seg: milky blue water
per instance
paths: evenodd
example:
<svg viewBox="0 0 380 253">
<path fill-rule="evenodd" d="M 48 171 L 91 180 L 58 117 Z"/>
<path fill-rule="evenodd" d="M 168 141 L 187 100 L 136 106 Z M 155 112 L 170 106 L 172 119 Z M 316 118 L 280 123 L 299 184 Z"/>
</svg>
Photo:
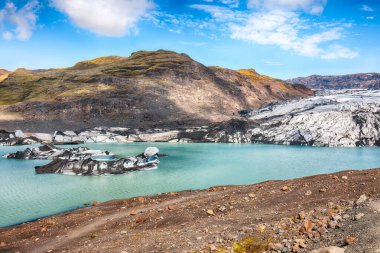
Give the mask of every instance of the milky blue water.
<svg viewBox="0 0 380 253">
<path fill-rule="evenodd" d="M 7 226 L 31 220 L 45 216 L 82 207 L 84 202 L 99 201 L 188 189 L 201 189 L 217 185 L 240 184 L 250 184 L 272 179 L 285 179 L 349 169 L 362 169 L 380 167 L 380 148 L 335 148 L 301 147 L 270 145 L 236 144 L 189 144 L 159 143 L 150 144 L 144 143 L 132 143 L 128 144 L 100 144 L 86 145 L 95 148 L 108 150 L 120 156 L 135 155 L 143 152 L 148 145 L 158 146 L 162 153 L 166 153 L 170 156 L 162 158 L 157 170 L 134 172 L 129 174 L 109 176 L 95 176 L 91 177 L 58 175 L 35 175 L 34 166 L 45 164 L 49 161 L 23 160 L 11 160 L 0 158 L 0 227 Z M 0 147 L 0 155 L 18 150 L 22 150 L 27 147 Z"/>
</svg>

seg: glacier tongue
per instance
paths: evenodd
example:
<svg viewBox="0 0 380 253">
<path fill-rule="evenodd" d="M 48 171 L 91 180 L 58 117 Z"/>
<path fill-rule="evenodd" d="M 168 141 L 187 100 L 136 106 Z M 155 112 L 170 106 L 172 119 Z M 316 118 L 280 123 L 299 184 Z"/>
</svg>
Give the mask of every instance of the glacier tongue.
<svg viewBox="0 0 380 253">
<path fill-rule="evenodd" d="M 292 101 L 285 103 L 272 105 L 249 113 L 248 117 L 250 121 L 254 121 L 259 123 L 257 127 L 252 128 L 246 133 L 254 143 L 269 143 L 299 145 L 330 146 L 380 146 L 380 135 L 379 131 L 380 121 L 380 91 L 374 90 L 341 90 L 337 91 L 318 91 L 315 97 Z"/>
</svg>

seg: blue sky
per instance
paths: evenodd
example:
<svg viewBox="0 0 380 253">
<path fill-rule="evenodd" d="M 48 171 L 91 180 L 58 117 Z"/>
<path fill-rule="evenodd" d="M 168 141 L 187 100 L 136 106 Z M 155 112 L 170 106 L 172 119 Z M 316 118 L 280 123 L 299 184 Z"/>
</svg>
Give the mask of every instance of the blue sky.
<svg viewBox="0 0 380 253">
<path fill-rule="evenodd" d="M 317 74 L 342 74 L 364 72 L 380 72 L 380 1 L 320 0 L 81 0 L 0 0 L 0 68 L 13 70 L 19 67 L 33 69 L 71 66 L 77 61 L 109 55 L 129 56 L 133 51 L 164 49 L 187 53 L 196 60 L 206 65 L 216 65 L 234 69 L 247 68 L 254 68 L 260 73 L 280 78 L 287 78 Z"/>
</svg>

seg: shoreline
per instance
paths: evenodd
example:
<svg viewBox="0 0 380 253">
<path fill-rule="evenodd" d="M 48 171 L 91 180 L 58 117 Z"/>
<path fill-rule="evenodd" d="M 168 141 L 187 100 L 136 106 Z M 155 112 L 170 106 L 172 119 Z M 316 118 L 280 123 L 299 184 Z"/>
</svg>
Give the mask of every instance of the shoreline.
<svg viewBox="0 0 380 253">
<path fill-rule="evenodd" d="M 197 235 L 207 225 L 208 230 L 212 230 L 212 224 L 223 226 L 234 224 L 234 228 L 227 229 L 228 233 L 234 234 L 233 239 L 226 242 L 213 242 L 211 245 L 227 247 L 232 247 L 236 242 L 240 242 L 251 233 L 258 238 L 267 234 L 261 232 L 257 233 L 256 229 L 260 224 L 295 216 L 302 211 L 306 211 L 324 209 L 331 202 L 354 212 L 364 207 L 347 204 L 355 201 L 364 194 L 375 203 L 380 197 L 380 169 L 369 169 L 356 171 L 348 170 L 330 174 L 323 174 L 288 180 L 265 181 L 257 184 L 249 185 L 216 186 L 203 190 L 193 190 L 136 197 L 127 199 L 112 200 L 91 206 L 46 217 L 18 225 L 0 229 L 0 242 L 6 245 L 0 248 L 5 252 L 23 251 L 27 248 L 31 252 L 63 252 L 76 252 L 80 247 L 91 252 L 107 251 L 112 252 L 121 252 L 124 246 L 126 252 L 140 252 L 145 250 L 153 252 L 160 252 L 152 238 L 138 238 L 141 245 L 139 249 L 132 247 L 133 243 L 123 244 L 120 240 L 125 237 L 120 234 L 132 234 L 144 231 L 150 234 L 155 234 L 159 242 L 166 245 L 165 241 L 169 239 L 178 242 L 179 238 L 171 237 L 164 232 L 181 234 L 182 228 L 189 227 L 186 233 L 191 243 L 181 246 L 189 251 L 202 252 L 210 252 L 210 245 L 208 239 L 199 239 Z M 306 236 L 304 240 L 311 246 L 296 252 L 305 252 L 310 249 L 331 241 L 320 240 L 317 244 L 310 242 Z M 48 242 L 61 237 L 63 243 L 53 244 Z M 90 245 L 83 245 L 83 236 L 91 241 Z M 254 218 L 247 222 L 247 217 L 257 212 Z M 75 234 L 76 230 L 86 229 L 83 234 Z M 347 247 L 362 247 L 361 242 Z M 239 232 L 242 228 L 251 232 L 245 233 Z M 112 240 L 118 242 L 109 249 Z M 352 221 L 354 226 L 361 223 Z M 283 236 L 275 233 L 276 238 Z M 143 210 L 134 213 L 137 208 Z M 180 252 L 178 248 L 172 252 Z M 351 223 L 348 220 L 341 223 Z M 328 232 L 333 235 L 335 231 Z M 77 235 L 72 238 L 70 234 Z M 345 229 L 350 230 L 346 225 Z M 161 220 L 160 216 L 165 218 Z"/>
</svg>

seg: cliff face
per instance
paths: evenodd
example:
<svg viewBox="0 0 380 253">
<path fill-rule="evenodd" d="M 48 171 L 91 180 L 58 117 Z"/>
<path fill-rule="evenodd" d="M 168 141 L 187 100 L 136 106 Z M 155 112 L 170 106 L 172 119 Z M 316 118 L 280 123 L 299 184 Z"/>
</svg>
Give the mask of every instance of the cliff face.
<svg viewBox="0 0 380 253">
<path fill-rule="evenodd" d="M 214 67 L 209 68 L 193 60 L 188 55 L 167 51 L 139 51 L 128 57 L 109 56 L 81 62 L 67 69 L 31 70 L 19 69 L 9 74 L 0 84 L 0 111 L 7 115 L 6 120 L 0 118 L 0 127 L 14 129 L 15 125 L 27 130 L 70 129 L 99 126 L 128 126 L 132 127 L 183 126 L 197 125 L 229 119 L 240 110 L 260 107 L 276 101 L 308 96 L 313 93 L 303 86 L 286 84 L 279 80 L 260 75 L 252 70 L 236 71 Z"/>
<path fill-rule="evenodd" d="M 313 89 L 376 89 L 380 89 L 380 73 L 360 73 L 358 74 L 345 75 L 331 76 L 324 76 L 314 75 L 307 77 L 302 77 L 286 80 L 287 83 L 294 84 L 302 84 Z"/>
</svg>

